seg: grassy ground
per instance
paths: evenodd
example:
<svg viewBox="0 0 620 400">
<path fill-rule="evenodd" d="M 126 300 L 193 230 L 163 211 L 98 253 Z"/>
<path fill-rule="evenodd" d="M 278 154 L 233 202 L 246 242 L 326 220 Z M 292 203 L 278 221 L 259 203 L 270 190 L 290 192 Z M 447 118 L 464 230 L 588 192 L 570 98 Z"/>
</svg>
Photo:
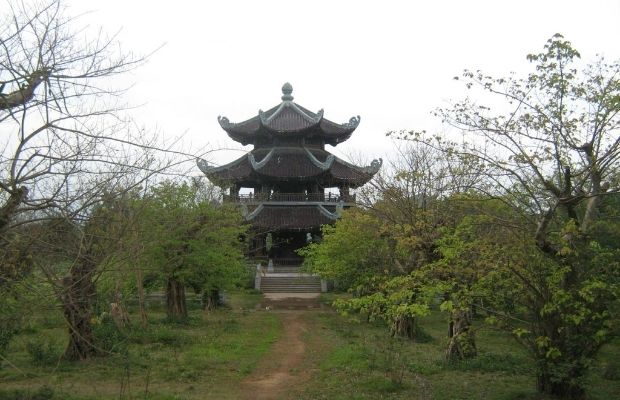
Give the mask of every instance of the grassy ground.
<svg viewBox="0 0 620 400">
<path fill-rule="evenodd" d="M 133 329 L 115 350 L 120 353 L 86 362 L 69 363 L 58 360 L 67 341 L 60 316 L 46 316 L 14 341 L 7 356 L 13 367 L 5 362 L 0 372 L 0 399 L 27 398 L 26 393 L 41 400 L 50 398 L 49 394 L 36 392 L 46 386 L 53 389 L 54 399 L 195 399 L 234 399 L 237 386 L 269 349 L 278 336 L 281 329 L 277 316 L 254 311 L 254 306 L 260 299 L 260 295 L 238 294 L 231 299 L 231 308 L 207 314 L 198 309 L 192 309 L 188 324 L 166 323 L 162 309 L 157 308 L 149 313 L 150 325 L 148 330 Z M 37 350 L 33 351 L 33 343 L 44 344 Z"/>
<path fill-rule="evenodd" d="M 316 368 L 311 378 L 303 387 L 291 393 L 288 399 L 506 399 L 545 399 L 536 394 L 532 362 L 518 345 L 504 334 L 481 324 L 477 329 L 478 358 L 469 362 L 447 363 L 442 359 L 447 328 L 445 316 L 435 312 L 421 323 L 431 338 L 426 343 L 414 343 L 394 339 L 387 335 L 385 327 L 364 323 L 354 323 L 336 314 L 324 313 L 310 316 L 321 335 L 307 337 L 315 359 L 309 362 Z M 605 347 L 589 379 L 589 398 L 603 400 L 620 398 L 620 342 Z"/>
<path fill-rule="evenodd" d="M 33 319 L 30 327 L 13 342 L 7 357 L 13 367 L 5 361 L 0 369 L 0 399 L 225 399 L 239 399 L 240 384 L 255 368 L 261 358 L 269 357 L 271 345 L 283 334 L 282 313 L 254 310 L 260 295 L 241 293 L 230 297 L 231 308 L 207 314 L 194 307 L 189 323 L 183 325 L 165 322 L 162 310 L 158 307 L 150 311 L 150 328 L 145 331 L 136 328 L 127 332 L 115 349 L 115 355 L 86 362 L 70 363 L 58 360 L 67 339 L 60 316 L 49 314 Z M 443 316 L 436 312 L 422 323 L 430 338 L 427 343 L 410 343 L 389 338 L 383 326 L 352 322 L 332 312 L 307 311 L 304 316 L 308 328 L 304 334 L 306 353 L 299 369 L 308 372 L 303 383 L 289 389 L 286 398 L 291 399 L 537 399 L 534 389 L 533 365 L 521 349 L 503 334 L 482 326 L 477 331 L 479 357 L 474 361 L 452 364 L 443 362 L 443 349 L 446 326 Z M 620 399 L 620 342 L 605 348 L 589 379 L 591 399 Z M 112 331 L 110 343 L 119 342 Z"/>
</svg>

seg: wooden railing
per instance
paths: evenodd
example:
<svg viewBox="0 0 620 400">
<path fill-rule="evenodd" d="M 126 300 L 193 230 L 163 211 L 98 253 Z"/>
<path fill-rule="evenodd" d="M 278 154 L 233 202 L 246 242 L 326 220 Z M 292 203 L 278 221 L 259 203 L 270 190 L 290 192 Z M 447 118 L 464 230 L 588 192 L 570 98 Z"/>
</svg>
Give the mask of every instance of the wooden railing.
<svg viewBox="0 0 620 400">
<path fill-rule="evenodd" d="M 348 195 L 342 196 L 332 193 L 309 193 L 273 193 L 269 194 L 265 193 L 259 193 L 257 194 L 223 195 L 224 202 L 245 203 L 276 202 L 330 202 L 337 203 L 341 201 L 348 202 L 355 202 L 355 195 Z"/>
<path fill-rule="evenodd" d="M 275 266 L 298 266 L 302 264 L 303 262 L 303 258 L 275 258 L 273 261 Z"/>
</svg>

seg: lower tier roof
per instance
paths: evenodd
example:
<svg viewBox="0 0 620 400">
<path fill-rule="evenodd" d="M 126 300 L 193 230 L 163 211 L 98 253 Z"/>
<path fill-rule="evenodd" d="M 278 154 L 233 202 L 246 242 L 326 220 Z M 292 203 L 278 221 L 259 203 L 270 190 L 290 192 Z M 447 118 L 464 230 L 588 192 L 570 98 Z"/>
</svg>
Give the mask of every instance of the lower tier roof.
<svg viewBox="0 0 620 400">
<path fill-rule="evenodd" d="M 334 222 L 340 215 L 342 209 L 341 205 L 332 212 L 322 205 L 284 206 L 273 206 L 262 204 L 250 212 L 246 213 L 245 218 L 251 223 L 254 228 L 265 232 L 283 230 L 291 230 L 306 231 L 320 228 L 321 225 L 330 224 Z"/>
</svg>

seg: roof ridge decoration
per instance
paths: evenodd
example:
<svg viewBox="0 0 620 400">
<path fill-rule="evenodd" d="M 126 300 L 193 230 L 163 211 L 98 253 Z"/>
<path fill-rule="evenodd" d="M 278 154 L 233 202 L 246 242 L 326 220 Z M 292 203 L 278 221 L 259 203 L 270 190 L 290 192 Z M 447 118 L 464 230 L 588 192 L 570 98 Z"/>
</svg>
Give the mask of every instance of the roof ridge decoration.
<svg viewBox="0 0 620 400">
<path fill-rule="evenodd" d="M 375 159 L 372 161 L 370 166 L 364 167 L 363 168 L 364 172 L 374 175 L 375 174 L 379 171 L 381 167 L 383 162 L 382 158 L 378 158 L 380 159 Z"/>
<path fill-rule="evenodd" d="M 299 115 L 309 123 L 313 125 L 320 123 L 323 118 L 324 112 L 322 108 L 316 113 L 316 117 L 312 117 L 305 112 L 295 103 L 291 101 L 283 101 L 280 105 L 271 115 L 267 116 L 265 112 L 261 109 L 259 109 L 259 113 L 260 121 L 263 126 L 269 127 L 269 123 L 277 117 L 286 108 L 291 108 Z"/>
<path fill-rule="evenodd" d="M 222 165 L 218 166 L 214 165 L 210 165 L 209 162 L 201 158 L 196 158 L 196 163 L 199 168 L 202 172 L 206 174 L 224 170 L 238 164 L 243 161 L 244 157 L 235 160 L 229 163 Z"/>
<path fill-rule="evenodd" d="M 207 161 L 201 158 L 197 158 L 196 161 L 196 163 L 199 169 L 205 174 L 207 174 L 213 168 L 211 167 L 210 167 Z"/>
<path fill-rule="evenodd" d="M 335 212 L 331 212 L 328 210 L 322 205 L 317 205 L 318 208 L 321 213 L 328 218 L 329 218 L 334 220 L 339 218 L 343 209 L 343 204 L 344 203 L 340 202 L 339 203 L 336 207 L 336 211 Z"/>
<path fill-rule="evenodd" d="M 285 108 L 291 108 L 299 115 L 310 124 L 315 125 L 319 123 L 323 118 L 324 110 L 320 109 L 315 116 L 310 115 L 307 113 L 295 103 L 293 101 L 294 97 L 292 96 L 293 86 L 287 81 L 282 88 L 282 102 L 275 111 L 268 116 L 262 109 L 259 109 L 259 115 L 260 121 L 263 126 L 269 127 L 269 123 L 281 114 Z"/>
<path fill-rule="evenodd" d="M 265 166 L 273 156 L 275 150 L 274 146 L 268 153 L 261 161 L 257 162 L 253 153 L 251 152 L 248 153 L 248 159 L 251 165 L 254 170 L 257 170 Z"/>
<path fill-rule="evenodd" d="M 220 126 L 224 129 L 230 128 L 234 126 L 235 124 L 230 122 L 230 120 L 225 116 L 218 115 L 217 119 Z"/>
<path fill-rule="evenodd" d="M 327 157 L 325 162 L 322 162 L 316 158 L 308 148 L 304 146 L 303 148 L 308 156 L 310 160 L 313 164 L 319 168 L 324 171 L 328 170 L 332 165 L 336 158 L 333 154 L 329 154 L 329 156 Z"/>
<path fill-rule="evenodd" d="M 282 86 L 282 90 L 283 96 L 280 98 L 284 101 L 291 101 L 295 98 L 292 95 L 293 88 L 291 84 L 287 82 Z"/>
<path fill-rule="evenodd" d="M 357 115 L 358 116 L 351 117 L 348 123 L 345 123 L 341 124 L 343 127 L 348 128 L 357 128 L 361 120 L 361 116 Z"/>
<path fill-rule="evenodd" d="M 377 158 L 379 159 L 373 159 L 373 160 L 369 166 L 361 167 L 359 167 L 344 160 L 340 159 L 338 159 L 339 161 L 349 167 L 361 170 L 365 173 L 374 175 L 375 174 L 379 171 L 381 167 L 383 162 L 382 158 Z"/>
<path fill-rule="evenodd" d="M 247 206 L 243 205 L 246 207 L 242 210 L 242 213 L 247 221 L 249 221 L 253 219 L 263 210 L 264 206 L 263 204 L 259 204 L 253 211 L 248 213 L 248 212 Z"/>
</svg>

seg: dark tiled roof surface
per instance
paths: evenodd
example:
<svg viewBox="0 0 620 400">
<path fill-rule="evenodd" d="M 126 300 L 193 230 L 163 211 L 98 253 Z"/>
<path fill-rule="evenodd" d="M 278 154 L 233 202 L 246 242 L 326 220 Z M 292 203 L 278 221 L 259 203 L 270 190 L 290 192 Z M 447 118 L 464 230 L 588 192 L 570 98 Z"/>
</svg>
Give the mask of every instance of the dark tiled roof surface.
<svg viewBox="0 0 620 400">
<path fill-rule="evenodd" d="M 275 230 L 306 230 L 319 227 L 322 225 L 333 223 L 334 220 L 325 215 L 317 206 L 265 206 L 250 222 L 254 227 L 264 231 Z"/>
<path fill-rule="evenodd" d="M 230 163 L 220 167 L 214 168 L 212 172 L 208 173 L 207 176 L 213 178 L 218 181 L 234 181 L 248 177 L 253 173 L 253 169 L 247 158 L 247 155 L 244 156 Z"/>
<path fill-rule="evenodd" d="M 339 124 L 323 118 L 322 111 L 315 113 L 291 101 L 283 103 L 247 120 L 237 123 L 231 123 L 225 116 L 218 119 L 222 127 L 232 139 L 245 144 L 253 143 L 256 136 L 285 135 L 298 134 L 304 136 L 322 136 L 328 144 L 336 145 L 348 139 L 356 128 L 360 118 L 352 118 L 349 123 Z"/>
<path fill-rule="evenodd" d="M 357 167 L 353 167 L 337 158 L 337 160 L 333 164 L 330 170 L 331 175 L 338 180 L 342 180 L 356 182 L 361 182 L 366 183 L 372 178 L 374 174 L 364 172 L 361 168 Z"/>
<path fill-rule="evenodd" d="M 301 131 L 317 124 L 316 122 L 300 114 L 293 107 L 283 107 L 283 109 L 274 116 L 271 116 L 265 126 L 275 131 L 282 132 L 288 132 Z M 310 117 L 317 118 L 316 114 L 314 114 Z"/>
<path fill-rule="evenodd" d="M 364 167 L 357 167 L 336 158 L 326 170 L 312 161 L 304 148 L 275 148 L 272 154 L 268 156 L 272 149 L 259 149 L 251 152 L 256 162 L 266 161 L 264 165 L 260 165 L 255 169 L 246 155 L 226 165 L 215 168 L 208 175 L 214 182 L 231 181 L 252 181 L 262 176 L 283 180 L 297 180 L 316 179 L 323 184 L 337 184 L 342 183 L 354 187 L 362 185 L 369 181 L 374 174 L 366 171 Z M 327 151 L 316 149 L 310 150 L 318 162 L 325 163 L 330 155 Z"/>
<path fill-rule="evenodd" d="M 268 162 L 261 168 L 257 170 L 261 175 L 265 175 L 276 178 L 313 177 L 321 174 L 326 171 L 313 164 L 305 152 L 301 149 L 297 150 L 289 149 L 291 150 L 277 150 Z M 327 152 L 322 152 L 327 154 Z"/>
</svg>

